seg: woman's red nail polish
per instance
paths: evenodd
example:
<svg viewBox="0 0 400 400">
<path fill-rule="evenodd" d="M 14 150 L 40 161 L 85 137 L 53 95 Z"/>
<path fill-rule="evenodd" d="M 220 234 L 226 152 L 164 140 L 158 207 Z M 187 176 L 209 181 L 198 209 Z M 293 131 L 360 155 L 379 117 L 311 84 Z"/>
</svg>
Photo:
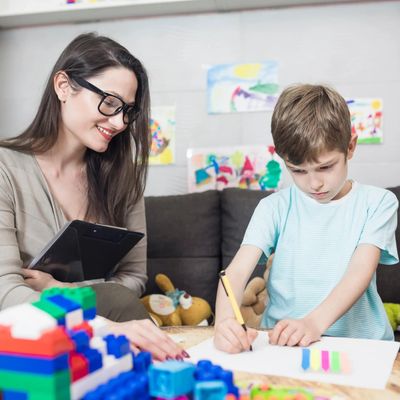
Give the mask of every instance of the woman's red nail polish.
<svg viewBox="0 0 400 400">
<path fill-rule="evenodd" d="M 166 356 L 166 360 L 171 360 L 174 359 L 170 356 Z"/>
<path fill-rule="evenodd" d="M 184 350 L 183 349 L 182 353 L 181 353 L 184 358 L 190 358 L 190 355 Z"/>
<path fill-rule="evenodd" d="M 177 359 L 175 360 L 182 361 L 183 361 L 183 357 L 181 355 L 177 355 L 175 358 Z"/>
</svg>

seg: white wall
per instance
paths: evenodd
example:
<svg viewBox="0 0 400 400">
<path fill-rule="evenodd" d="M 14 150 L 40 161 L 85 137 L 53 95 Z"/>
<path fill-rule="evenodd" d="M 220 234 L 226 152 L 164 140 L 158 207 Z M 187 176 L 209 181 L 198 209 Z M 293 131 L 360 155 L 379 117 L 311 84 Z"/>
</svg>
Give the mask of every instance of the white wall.
<svg viewBox="0 0 400 400">
<path fill-rule="evenodd" d="M 270 126 L 271 112 L 216 115 L 208 116 L 206 110 L 206 66 L 219 63 L 252 62 L 274 59 L 280 63 L 279 76 L 282 87 L 295 82 L 327 83 L 335 87 L 346 97 L 382 97 L 384 102 L 384 143 L 380 145 L 360 145 L 350 165 L 350 176 L 361 182 L 385 187 L 400 184 L 400 133 L 399 125 L 400 103 L 400 2 L 379 2 L 373 3 L 290 8 L 284 9 L 165 17 L 13 29 L 0 31 L 0 136 L 15 136 L 27 125 L 34 114 L 50 69 L 64 46 L 78 34 L 93 30 L 112 37 L 126 46 L 143 62 L 149 71 L 153 106 L 176 104 L 176 162 L 175 166 L 151 167 L 146 195 L 186 193 L 186 149 L 191 147 L 271 143 Z"/>
</svg>

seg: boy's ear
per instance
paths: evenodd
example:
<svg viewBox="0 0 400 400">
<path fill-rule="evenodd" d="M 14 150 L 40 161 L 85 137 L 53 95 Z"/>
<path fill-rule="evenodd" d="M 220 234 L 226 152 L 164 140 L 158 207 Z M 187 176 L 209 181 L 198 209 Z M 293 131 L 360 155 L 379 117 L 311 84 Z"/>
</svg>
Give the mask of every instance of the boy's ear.
<svg viewBox="0 0 400 400">
<path fill-rule="evenodd" d="M 58 71 L 55 75 L 53 81 L 54 87 L 55 93 L 56 91 L 57 96 L 61 102 L 65 102 L 69 96 L 72 91 L 72 90 L 69 79 L 67 75 L 64 71 Z"/>
<path fill-rule="evenodd" d="M 349 143 L 347 156 L 347 160 L 349 160 L 352 158 L 356 148 L 358 136 L 355 134 L 351 136 L 351 139 Z"/>
</svg>

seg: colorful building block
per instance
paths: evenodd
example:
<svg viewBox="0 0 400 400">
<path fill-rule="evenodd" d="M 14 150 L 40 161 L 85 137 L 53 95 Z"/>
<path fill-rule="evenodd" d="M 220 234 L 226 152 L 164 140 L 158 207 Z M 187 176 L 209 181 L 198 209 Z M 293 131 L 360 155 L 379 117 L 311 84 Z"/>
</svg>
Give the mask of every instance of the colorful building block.
<svg viewBox="0 0 400 400">
<path fill-rule="evenodd" d="M 47 289 L 42 292 L 41 298 L 52 297 L 52 296 L 61 295 L 66 298 L 74 302 L 79 304 L 83 311 L 90 311 L 95 313 L 92 318 L 84 318 L 87 319 L 91 319 L 95 317 L 96 303 L 96 294 L 92 288 L 88 287 L 83 287 L 78 289 L 74 288 L 55 288 Z"/>
<path fill-rule="evenodd" d="M 45 312 L 57 320 L 58 325 L 65 325 L 65 315 L 66 313 L 64 309 L 53 303 L 44 298 L 40 300 L 31 304 L 35 307 L 36 307 Z"/>
<path fill-rule="evenodd" d="M 0 325 L 0 353 L 11 353 L 36 356 L 48 356 L 55 357 L 68 352 L 74 349 L 74 345 L 62 327 L 57 327 L 50 331 L 45 332 L 38 340 L 30 339 L 24 339 L 16 338 L 12 336 L 10 327 Z"/>
<path fill-rule="evenodd" d="M 57 320 L 47 313 L 30 304 L 21 304 L 14 307 L 7 308 L 0 313 L 0 326 L 9 326 L 11 329 L 11 333 L 12 337 L 17 338 L 31 339 L 34 340 L 40 338 L 43 332 L 47 331 L 56 327 L 58 323 Z"/>
<path fill-rule="evenodd" d="M 277 388 L 266 386 L 253 387 L 242 391 L 235 385 L 232 372 L 224 369 L 208 360 L 201 360 L 196 364 L 180 361 L 169 361 L 152 364 L 151 353 L 141 352 L 135 355 L 130 351 L 130 343 L 126 337 L 110 334 L 106 321 L 102 318 L 94 315 L 96 307 L 94 291 L 90 288 L 54 288 L 44 292 L 38 302 L 0 311 L 0 400 L 126 400 L 130 399 L 147 400 L 153 399 L 158 400 L 265 400 L 323 400 L 306 390 L 294 388 Z M 342 353 L 322 351 L 316 359 L 323 370 L 345 370 L 348 362 Z M 311 353 L 308 348 L 308 368 L 311 368 Z M 302 366 L 306 365 L 303 355 Z"/>
<path fill-rule="evenodd" d="M 52 374 L 58 371 L 69 369 L 68 358 L 68 354 L 63 354 L 57 357 L 41 356 L 28 356 L 20 354 L 14 354 L 0 353 L 0 371 L 5 370 L 18 372 L 36 373 L 40 372 L 42 374 Z"/>
<path fill-rule="evenodd" d="M 135 354 L 133 360 L 134 367 L 134 371 L 138 373 L 145 373 L 147 374 L 149 368 L 152 362 L 152 358 L 151 353 L 142 351 L 143 352 L 139 352 L 136 356 Z"/>
<path fill-rule="evenodd" d="M 178 396 L 187 394 L 192 391 L 194 384 L 194 374 L 195 368 L 193 364 L 185 362 L 173 360 L 151 365 L 149 369 L 149 390 L 151 396 L 171 399 Z"/>
<path fill-rule="evenodd" d="M 250 398 L 253 400 L 313 400 L 317 398 L 308 390 L 300 388 L 293 388 L 275 387 L 268 385 L 256 385 L 251 390 Z"/>
<path fill-rule="evenodd" d="M 107 344 L 107 351 L 108 353 L 113 355 L 118 358 L 119 358 L 129 353 L 130 353 L 130 345 L 128 339 L 124 336 L 123 335 L 117 336 L 111 334 L 104 337 L 104 338 Z"/>
<path fill-rule="evenodd" d="M 222 381 L 217 380 L 215 381 L 204 381 L 196 382 L 194 390 L 194 400 L 224 400 L 228 392 L 226 384 Z"/>
<path fill-rule="evenodd" d="M 80 353 L 72 352 L 69 355 L 69 366 L 71 377 L 72 382 L 74 382 L 80 379 L 89 374 L 89 365 L 88 361 L 84 355 Z"/>
</svg>

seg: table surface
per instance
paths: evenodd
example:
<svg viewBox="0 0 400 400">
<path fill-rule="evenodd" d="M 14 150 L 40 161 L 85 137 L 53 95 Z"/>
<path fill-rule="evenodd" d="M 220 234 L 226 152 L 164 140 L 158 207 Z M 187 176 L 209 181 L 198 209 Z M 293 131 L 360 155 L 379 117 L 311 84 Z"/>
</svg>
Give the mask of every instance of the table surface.
<svg viewBox="0 0 400 400">
<path fill-rule="evenodd" d="M 317 395 L 330 397 L 337 396 L 342 399 L 355 400 L 400 400 L 400 355 L 397 355 L 392 371 L 385 390 L 367 389 L 317 382 L 300 380 L 284 377 L 265 375 L 258 375 L 242 372 L 234 372 L 235 380 L 254 381 L 283 386 L 294 386 L 306 388 L 312 388 Z M 213 335 L 213 327 L 165 327 L 164 329 L 167 333 L 179 335 L 183 339 L 183 343 L 180 343 L 183 348 L 187 349 L 209 338 Z"/>
</svg>

